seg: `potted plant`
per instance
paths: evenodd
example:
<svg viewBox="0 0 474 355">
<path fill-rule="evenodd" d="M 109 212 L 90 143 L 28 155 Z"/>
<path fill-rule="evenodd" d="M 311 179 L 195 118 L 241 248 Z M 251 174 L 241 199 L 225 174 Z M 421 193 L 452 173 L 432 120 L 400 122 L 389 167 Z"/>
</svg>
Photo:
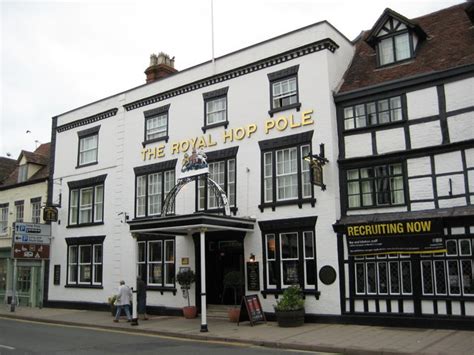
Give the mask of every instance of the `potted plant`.
<svg viewBox="0 0 474 355">
<path fill-rule="evenodd" d="M 227 273 L 224 277 L 223 283 L 224 285 L 224 289 L 228 288 L 233 290 L 234 299 L 234 303 L 233 307 L 229 308 L 228 312 L 229 320 L 232 322 L 238 322 L 240 315 L 240 307 L 237 302 L 237 296 L 238 292 L 242 287 L 244 283 L 242 273 L 238 271 L 232 271 Z"/>
<path fill-rule="evenodd" d="M 303 325 L 305 312 L 304 307 L 304 301 L 302 293 L 300 287 L 297 285 L 293 285 L 284 290 L 281 299 L 277 300 L 277 303 L 274 307 L 277 320 L 279 327 L 294 327 Z"/>
<path fill-rule="evenodd" d="M 181 286 L 183 293 L 183 297 L 188 300 L 188 306 L 183 308 L 183 313 L 184 317 L 188 319 L 195 318 L 197 314 L 197 310 L 195 306 L 191 306 L 190 303 L 189 291 L 191 287 L 191 284 L 195 282 L 195 273 L 191 269 L 187 269 L 179 272 L 176 277 L 177 281 Z"/>
<path fill-rule="evenodd" d="M 109 304 L 112 316 L 115 316 L 116 312 L 116 306 L 115 304 L 117 300 L 117 296 L 115 295 L 108 297 L 108 304 Z"/>
</svg>

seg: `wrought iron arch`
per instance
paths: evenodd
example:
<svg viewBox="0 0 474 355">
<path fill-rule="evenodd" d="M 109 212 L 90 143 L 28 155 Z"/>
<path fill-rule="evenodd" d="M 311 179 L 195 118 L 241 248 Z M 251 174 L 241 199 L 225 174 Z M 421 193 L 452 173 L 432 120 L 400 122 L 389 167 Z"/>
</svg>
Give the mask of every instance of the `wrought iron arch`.
<svg viewBox="0 0 474 355">
<path fill-rule="evenodd" d="M 178 182 L 171 190 L 168 194 L 163 203 L 161 214 L 162 217 L 169 215 L 174 214 L 176 202 L 176 198 L 179 192 L 184 186 L 193 181 L 195 181 L 200 177 L 198 176 L 191 177 L 185 178 L 178 180 Z M 214 195 L 218 203 L 218 208 L 223 209 L 225 215 L 230 217 L 230 210 L 227 196 L 224 190 L 213 180 L 206 173 L 205 177 L 208 183 L 208 192 L 211 191 Z"/>
</svg>

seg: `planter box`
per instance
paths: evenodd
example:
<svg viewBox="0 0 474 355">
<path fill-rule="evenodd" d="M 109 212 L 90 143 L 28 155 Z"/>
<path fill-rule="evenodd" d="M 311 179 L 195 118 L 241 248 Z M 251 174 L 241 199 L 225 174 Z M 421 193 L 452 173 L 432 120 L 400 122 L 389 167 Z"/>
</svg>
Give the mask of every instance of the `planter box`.
<svg viewBox="0 0 474 355">
<path fill-rule="evenodd" d="M 276 309 L 275 313 L 279 327 L 293 327 L 302 326 L 304 323 L 304 319 L 305 313 L 304 309 L 300 309 L 302 310 L 290 311 L 277 311 Z"/>
</svg>

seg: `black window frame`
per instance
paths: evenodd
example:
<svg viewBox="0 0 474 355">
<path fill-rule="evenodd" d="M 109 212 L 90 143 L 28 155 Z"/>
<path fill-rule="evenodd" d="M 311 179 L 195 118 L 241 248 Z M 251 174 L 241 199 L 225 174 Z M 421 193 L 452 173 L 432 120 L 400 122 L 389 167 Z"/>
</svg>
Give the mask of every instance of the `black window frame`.
<svg viewBox="0 0 474 355">
<path fill-rule="evenodd" d="M 237 155 L 239 146 L 216 151 L 206 152 L 208 164 L 212 163 L 225 162 L 224 166 L 224 187 L 223 189 L 228 195 L 229 183 L 228 179 L 229 175 L 229 161 L 233 159 L 235 168 L 234 171 L 234 205 L 230 205 L 229 195 L 228 197 L 230 211 L 235 215 L 238 210 L 237 203 Z M 200 179 L 196 179 L 195 188 L 195 212 L 201 212 L 218 213 L 224 210 L 221 208 L 209 208 L 208 203 L 209 199 L 208 188 L 208 182 L 206 178 L 204 181 L 204 196 L 205 206 L 202 210 L 200 207 L 200 202 L 199 187 Z"/>
<path fill-rule="evenodd" d="M 204 111 L 204 115 L 203 126 L 201 129 L 205 134 L 207 130 L 214 128 L 223 126 L 226 130 L 229 124 L 228 117 L 228 91 L 229 87 L 227 86 L 219 89 L 204 93 L 203 92 Z M 216 100 L 224 98 L 226 103 L 225 112 L 225 120 L 220 122 L 209 124 L 207 122 L 207 103 Z"/>
<path fill-rule="evenodd" d="M 99 137 L 100 125 L 88 129 L 77 132 L 78 137 L 77 162 L 76 169 L 90 166 L 98 164 L 99 158 Z M 81 145 L 81 141 L 84 139 L 92 137 L 93 136 L 97 136 L 97 145 L 96 160 L 88 163 L 83 164 L 82 165 L 80 161 L 81 153 L 80 147 Z"/>
<path fill-rule="evenodd" d="M 381 68 L 406 62 L 414 58 L 415 57 L 414 48 L 413 37 L 413 33 L 406 24 L 399 20 L 398 20 L 398 24 L 395 28 L 393 24 L 394 18 L 389 18 L 379 32 L 383 30 L 388 33 L 383 35 L 376 37 L 376 49 L 377 67 Z M 407 34 L 409 43 L 409 49 L 410 53 L 408 58 L 398 60 L 396 57 L 396 46 L 395 37 Z M 391 39 L 393 56 L 394 60 L 388 63 L 382 64 L 381 59 L 381 45 L 382 41 L 387 39 Z M 399 30 L 400 25 L 404 25 L 406 28 Z"/>
<path fill-rule="evenodd" d="M 149 214 L 149 208 L 148 204 L 149 190 L 148 176 L 153 174 L 162 173 L 161 194 L 161 207 L 163 207 L 163 203 L 166 197 L 165 192 L 165 184 L 164 177 L 166 172 L 173 171 L 174 175 L 174 182 L 176 185 L 176 167 L 177 159 L 171 160 L 141 167 L 135 167 L 134 170 L 135 176 L 134 199 L 134 215 L 135 219 L 149 218 L 152 217 L 161 216 L 161 208 L 159 213 L 155 214 Z M 138 205 L 137 200 L 138 178 L 145 176 L 145 196 L 144 194 L 145 202 L 145 212 L 143 216 L 138 216 Z"/>
<path fill-rule="evenodd" d="M 177 266 L 176 259 L 176 237 L 168 235 L 138 235 L 136 240 L 137 246 L 137 277 L 141 277 L 144 282 L 145 282 L 147 290 L 160 291 L 162 295 L 165 292 L 172 292 L 174 296 L 177 290 L 176 287 L 176 276 L 177 272 L 176 267 Z M 161 273 L 162 285 L 150 284 L 149 281 L 149 244 L 155 242 L 162 242 L 161 253 Z M 173 264 L 174 272 L 173 283 L 165 284 L 165 266 L 166 262 L 165 257 L 166 249 L 166 243 L 171 241 L 173 242 L 173 258 L 174 262 Z M 144 260 L 140 260 L 140 244 L 144 245 L 143 256 Z"/>
<path fill-rule="evenodd" d="M 167 143 L 169 139 L 169 112 L 170 104 L 168 104 L 154 109 L 145 111 L 143 112 L 144 116 L 144 140 L 142 143 L 143 148 L 148 144 L 164 141 Z M 166 115 L 166 134 L 160 137 L 152 139 L 147 139 L 147 126 L 148 120 L 155 118 L 162 115 Z"/>
<path fill-rule="evenodd" d="M 105 217 L 104 213 L 105 209 L 105 182 L 107 175 L 106 174 L 83 180 L 68 182 L 69 191 L 68 212 L 68 219 L 67 228 L 76 228 L 100 225 L 104 224 Z M 80 200 L 81 190 L 88 188 L 92 188 L 92 212 L 91 210 L 92 222 L 80 223 L 80 214 L 81 198 Z M 96 208 L 96 188 L 102 185 L 102 221 L 94 222 L 95 218 Z M 73 191 L 78 191 L 77 205 L 76 208 L 77 209 L 76 222 L 75 224 L 71 224 L 71 203 Z"/>
<path fill-rule="evenodd" d="M 296 111 L 300 111 L 301 106 L 299 94 L 299 85 L 298 76 L 299 64 L 294 66 L 290 67 L 274 72 L 268 74 L 269 86 L 270 109 L 268 112 L 272 118 L 275 113 L 279 112 L 294 109 L 296 109 Z M 277 107 L 274 107 L 273 89 L 273 85 L 277 83 L 291 78 L 295 78 L 296 82 L 296 102 L 294 103 L 281 106 Z"/>
<path fill-rule="evenodd" d="M 263 273 L 263 290 L 261 291 L 264 297 L 272 293 L 276 297 L 284 292 L 285 289 L 291 285 L 284 284 L 282 278 L 282 271 L 281 266 L 283 261 L 280 248 L 281 242 L 280 238 L 282 234 L 297 234 L 298 242 L 298 267 L 297 265 L 298 280 L 297 284 L 305 295 L 313 295 L 318 299 L 320 294 L 318 290 L 317 258 L 316 235 L 315 228 L 317 216 L 265 221 L 258 222 L 261 232 L 262 239 Z M 274 244 L 275 248 L 274 252 L 275 260 L 269 260 L 275 262 L 275 287 L 269 287 L 269 270 L 268 266 L 269 258 L 267 251 L 267 237 L 274 235 Z M 305 238 L 304 234 L 310 232 L 312 235 L 313 257 L 310 259 L 305 258 Z M 313 262 L 313 268 L 312 266 L 314 284 L 307 282 L 308 273 L 305 266 L 307 262 Z"/>
<path fill-rule="evenodd" d="M 270 208 L 274 211 L 278 206 L 297 205 L 302 209 L 302 205 L 310 203 L 313 208 L 316 202 L 314 190 L 314 186 L 310 181 L 311 197 L 303 197 L 303 188 L 302 177 L 303 175 L 302 164 L 310 164 L 304 161 L 301 149 L 304 146 L 309 146 L 309 154 L 312 154 L 312 139 L 313 131 L 309 131 L 298 134 L 263 141 L 259 141 L 261 157 L 261 204 L 258 206 L 262 213 L 265 208 Z M 277 201 L 276 166 L 276 152 L 283 149 L 293 148 L 296 147 L 297 153 L 297 168 L 298 194 L 297 198 Z M 272 202 L 265 202 L 265 154 L 272 152 Z"/>
<path fill-rule="evenodd" d="M 407 107 L 406 94 L 400 94 L 377 98 L 373 100 L 354 103 L 350 105 L 343 106 L 341 110 L 342 122 L 342 127 L 344 132 L 350 132 L 391 125 L 399 124 L 407 121 Z M 363 106 L 364 110 L 364 114 L 363 114 L 365 125 L 361 126 L 357 126 L 357 118 L 363 115 L 357 115 L 357 107 Z M 375 117 L 376 123 L 372 123 L 371 114 L 367 108 L 371 105 L 375 105 Z M 388 109 L 383 111 L 379 110 L 379 104 L 384 101 L 388 101 Z M 387 122 L 380 122 L 380 115 L 385 112 L 388 113 L 389 121 Z M 392 108 L 392 100 L 398 98 L 400 99 L 400 107 Z M 402 119 L 396 120 L 393 119 L 395 110 L 399 111 Z M 346 128 L 346 123 L 349 119 L 352 120 L 353 128 Z M 352 117 L 346 118 L 346 112 L 349 108 L 352 112 Z"/>
<path fill-rule="evenodd" d="M 67 246 L 66 269 L 66 279 L 65 288 L 83 288 L 102 289 L 104 280 L 104 246 L 105 234 L 100 236 L 73 237 L 65 238 Z M 90 253 L 91 257 L 90 264 L 90 282 L 80 282 L 80 247 L 90 247 Z M 101 250 L 100 275 L 100 282 L 94 282 L 95 271 L 94 266 L 98 264 L 95 260 L 95 255 L 94 251 L 96 246 L 100 246 Z M 70 264 L 76 264 L 76 280 L 71 282 L 70 277 Z M 70 251 L 72 247 L 76 247 L 75 263 L 70 263 L 71 256 Z"/>
<path fill-rule="evenodd" d="M 352 210 L 375 209 L 407 206 L 409 201 L 408 192 L 408 180 L 406 162 L 397 160 L 399 161 L 388 161 L 375 163 L 368 165 L 361 165 L 346 167 L 342 171 L 342 175 L 344 191 L 345 196 L 344 201 L 347 210 Z M 404 201 L 401 203 L 393 203 L 391 202 L 383 204 L 377 204 L 377 193 L 376 182 L 378 178 L 375 174 L 375 169 L 380 167 L 389 168 L 395 165 L 399 165 L 402 173 L 385 176 L 382 178 L 389 179 L 393 177 L 400 177 L 403 184 L 403 197 Z M 349 200 L 349 183 L 359 181 L 359 191 L 358 193 L 360 205 L 356 207 L 350 207 Z M 371 181 L 370 186 L 371 184 L 372 189 L 370 193 L 373 205 L 363 205 L 363 197 L 362 182 L 364 181 Z M 374 176 L 361 178 L 361 169 L 374 169 Z M 348 172 L 353 170 L 358 170 L 358 179 L 349 180 L 348 176 Z M 390 200 L 393 192 L 390 188 L 386 193 L 390 194 Z"/>
</svg>

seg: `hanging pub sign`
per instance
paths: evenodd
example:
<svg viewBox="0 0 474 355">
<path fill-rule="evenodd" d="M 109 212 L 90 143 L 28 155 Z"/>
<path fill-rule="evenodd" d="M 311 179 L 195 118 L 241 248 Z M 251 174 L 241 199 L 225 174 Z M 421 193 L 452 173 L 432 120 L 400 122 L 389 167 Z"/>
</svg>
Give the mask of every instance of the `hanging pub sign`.
<svg viewBox="0 0 474 355">
<path fill-rule="evenodd" d="M 345 225 L 349 255 L 354 256 L 399 253 L 410 253 L 414 254 L 431 253 L 441 253 L 446 251 L 441 220 L 437 219 L 418 219 L 420 220 L 396 221 L 377 223 L 355 224 Z"/>
<path fill-rule="evenodd" d="M 323 182 L 323 168 L 321 164 L 317 161 L 315 161 L 310 164 L 311 170 L 310 169 L 311 179 L 311 183 L 324 189 L 326 187 L 325 186 Z"/>
<path fill-rule="evenodd" d="M 57 222 L 58 218 L 58 210 L 56 207 L 52 206 L 46 206 L 43 210 L 43 220 L 47 222 Z"/>
</svg>

